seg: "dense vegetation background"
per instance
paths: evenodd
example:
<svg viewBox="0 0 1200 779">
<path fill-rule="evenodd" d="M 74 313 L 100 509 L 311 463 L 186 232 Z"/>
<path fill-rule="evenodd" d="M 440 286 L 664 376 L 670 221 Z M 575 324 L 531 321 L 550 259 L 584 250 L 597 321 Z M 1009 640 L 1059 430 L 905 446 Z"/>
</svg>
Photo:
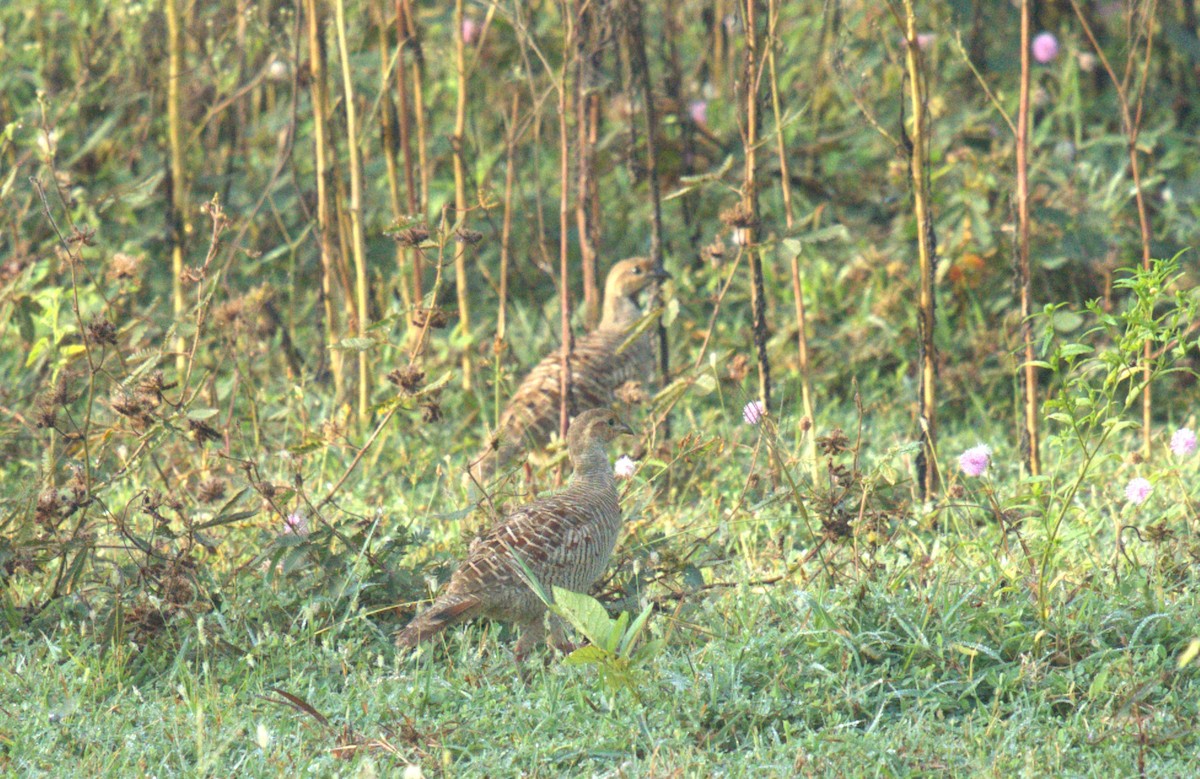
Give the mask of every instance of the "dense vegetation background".
<svg viewBox="0 0 1200 779">
<path fill-rule="evenodd" d="M 0 595 L 0 768 L 20 774 L 340 774 L 727 775 L 1181 775 L 1194 772 L 1200 648 L 1195 443 L 1197 152 L 1200 27 L 1194 2 L 831 2 L 739 0 L 447 3 L 43 0 L 0 7 Z M 592 662 L 537 665 L 519 677 L 498 624 L 462 628 L 414 657 L 394 653 L 390 640 L 495 512 L 559 481 L 558 464 L 510 471 L 484 502 L 463 477 L 524 370 L 561 344 L 563 289 L 576 333 L 594 322 L 605 271 L 617 258 L 650 253 L 674 275 L 654 303 L 668 346 L 661 383 L 631 397 L 638 471 L 623 483 L 628 530 L 596 595 L 612 613 L 649 614 L 627 647 Z"/>
</svg>

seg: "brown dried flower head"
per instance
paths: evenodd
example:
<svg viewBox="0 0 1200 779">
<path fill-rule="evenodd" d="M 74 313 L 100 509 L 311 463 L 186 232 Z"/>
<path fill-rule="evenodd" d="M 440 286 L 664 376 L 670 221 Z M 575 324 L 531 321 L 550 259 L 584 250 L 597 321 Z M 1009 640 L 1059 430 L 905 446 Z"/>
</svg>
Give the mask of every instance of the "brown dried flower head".
<svg viewBox="0 0 1200 779">
<path fill-rule="evenodd" d="M 392 237 L 400 244 L 407 247 L 419 247 L 430 238 L 430 232 L 428 228 L 422 225 L 417 225 L 412 227 L 391 233 Z"/>
<path fill-rule="evenodd" d="M 38 498 L 35 511 L 35 521 L 48 527 L 52 527 L 56 518 L 60 517 L 62 506 L 60 496 L 56 490 L 49 489 L 42 492 Z"/>
<path fill-rule="evenodd" d="M 392 383 L 398 386 L 406 392 L 411 393 L 416 391 L 421 385 L 425 377 L 425 372 L 416 366 L 406 366 L 406 367 L 393 370 L 387 374 L 387 379 Z"/>
<path fill-rule="evenodd" d="M 444 310 L 439 307 L 435 307 L 431 309 L 418 308 L 414 313 L 412 319 L 413 325 L 417 327 L 428 327 L 434 329 L 440 329 L 446 327 L 449 321 L 449 316 Z"/>
<path fill-rule="evenodd" d="M 743 354 L 736 354 L 731 359 L 727 368 L 727 374 L 732 381 L 739 383 L 743 381 L 749 373 L 750 365 L 748 358 Z"/>
<path fill-rule="evenodd" d="M 616 389 L 615 396 L 624 403 L 630 405 L 639 405 L 649 401 L 649 396 L 645 389 L 640 381 L 631 380 L 626 382 Z"/>
<path fill-rule="evenodd" d="M 110 398 L 110 407 L 118 414 L 139 423 L 144 424 L 150 422 L 149 406 L 145 401 L 144 396 L 131 394 L 118 388 Z"/>
<path fill-rule="evenodd" d="M 94 317 L 86 326 L 86 335 L 90 343 L 101 345 L 116 345 L 117 341 L 117 330 L 113 323 L 107 319 L 102 317 Z"/>
<path fill-rule="evenodd" d="M 457 242 L 472 245 L 478 244 L 483 239 L 483 234 L 477 231 L 465 228 L 461 228 L 455 231 L 454 240 Z"/>
<path fill-rule="evenodd" d="M 442 412 L 439 403 L 431 400 L 421 404 L 423 421 L 427 423 L 437 423 L 442 417 Z"/>
<path fill-rule="evenodd" d="M 213 503 L 224 498 L 226 494 L 227 484 L 222 478 L 212 477 L 201 482 L 198 488 L 197 496 L 201 503 Z"/>
<path fill-rule="evenodd" d="M 138 277 L 143 257 L 131 255 L 123 252 L 116 252 L 109 261 L 108 274 L 111 279 L 115 281 L 134 279 Z"/>
<path fill-rule="evenodd" d="M 220 435 L 218 431 L 204 421 L 192 419 L 187 419 L 187 426 L 189 431 L 197 442 L 202 444 L 208 441 L 216 441 L 220 440 Z"/>
<path fill-rule="evenodd" d="M 755 218 L 752 210 L 746 202 L 742 201 L 738 202 L 721 212 L 719 216 L 720 220 L 727 225 L 736 228 L 754 228 L 758 226 L 759 222 Z"/>
<path fill-rule="evenodd" d="M 836 428 L 827 435 L 817 439 L 817 445 L 823 453 L 829 456 L 833 456 L 843 452 L 849 449 L 849 439 L 841 428 Z"/>
</svg>

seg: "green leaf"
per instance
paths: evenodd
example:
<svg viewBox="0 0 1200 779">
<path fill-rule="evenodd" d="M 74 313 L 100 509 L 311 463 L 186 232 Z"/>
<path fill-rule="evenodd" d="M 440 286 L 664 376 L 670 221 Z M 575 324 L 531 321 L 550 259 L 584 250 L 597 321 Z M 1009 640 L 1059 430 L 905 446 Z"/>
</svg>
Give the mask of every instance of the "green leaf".
<svg viewBox="0 0 1200 779">
<path fill-rule="evenodd" d="M 335 344 L 330 348 L 344 351 L 361 352 L 369 350 L 376 346 L 377 342 L 373 339 L 364 337 L 350 337 Z"/>
<path fill-rule="evenodd" d="M 614 624 L 601 604 L 589 595 L 578 593 L 555 586 L 553 590 L 554 602 L 554 611 L 569 622 L 580 633 L 592 643 L 601 646 L 607 646 L 610 633 Z"/>
<path fill-rule="evenodd" d="M 604 665 L 610 663 L 613 658 L 609 652 L 597 646 L 589 644 L 574 650 L 562 660 L 563 664 L 575 666 L 588 665 Z"/>
<path fill-rule="evenodd" d="M 202 421 L 211 418 L 219 413 L 217 409 L 209 408 L 204 408 L 200 409 L 191 409 L 186 413 L 187 418 L 196 421 Z"/>
</svg>

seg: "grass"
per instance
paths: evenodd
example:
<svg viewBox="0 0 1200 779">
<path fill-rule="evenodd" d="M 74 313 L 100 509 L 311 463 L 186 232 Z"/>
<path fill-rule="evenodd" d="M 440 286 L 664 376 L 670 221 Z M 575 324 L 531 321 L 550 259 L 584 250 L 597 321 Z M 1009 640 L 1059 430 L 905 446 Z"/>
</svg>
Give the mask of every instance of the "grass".
<svg viewBox="0 0 1200 779">
<path fill-rule="evenodd" d="M 1066 594 L 1048 620 L 1040 619 L 1033 584 L 1020 551 L 980 509 L 960 508 L 934 530 L 931 515 L 916 510 L 893 525 L 891 541 L 853 556 L 847 539 L 824 546 L 833 579 L 814 561 L 796 566 L 813 545 L 785 491 L 771 492 L 766 476 L 740 500 L 756 431 L 729 423 L 720 432 L 734 442 L 728 459 L 677 463 L 668 495 L 646 465 L 626 494 L 629 533 L 620 547 L 613 588 L 660 600 L 650 631 L 669 640 L 662 654 L 636 672 L 638 694 L 601 685 L 594 670 L 535 660 L 523 679 L 512 662 L 509 630 L 483 623 L 454 630 L 413 656 L 395 655 L 388 634 L 403 621 L 364 603 L 370 591 L 332 581 L 329 596 L 297 602 L 294 596 L 319 569 L 305 562 L 289 573 L 271 572 L 269 564 L 230 580 L 214 610 L 108 646 L 84 603 L 66 601 L 55 619 L 42 615 L 39 631 L 9 631 L 0 641 L 1 769 L 20 775 L 274 775 L 298 772 L 346 776 L 395 774 L 411 763 L 428 775 L 1027 776 L 1186 775 L 1193 766 L 1200 685 L 1194 664 L 1178 669 L 1178 658 L 1196 634 L 1195 566 L 1170 566 L 1174 553 L 1158 544 L 1129 550 L 1142 562 L 1110 570 L 1111 522 L 1068 531 L 1056 587 Z M 406 557 L 443 560 L 461 548 L 461 521 L 424 525 L 429 537 Z M 1107 486 L 1088 492 L 1085 516 L 1103 515 Z M 1011 481 L 997 457 L 996 489 Z M 899 430 L 874 439 L 900 441 Z M 250 521 L 241 533 L 264 533 Z"/>
</svg>

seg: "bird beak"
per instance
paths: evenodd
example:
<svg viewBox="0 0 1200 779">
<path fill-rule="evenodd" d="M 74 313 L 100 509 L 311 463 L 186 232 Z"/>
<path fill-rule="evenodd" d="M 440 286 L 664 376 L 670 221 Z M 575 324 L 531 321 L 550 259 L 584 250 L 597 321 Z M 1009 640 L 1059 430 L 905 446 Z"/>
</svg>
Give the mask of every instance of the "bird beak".
<svg viewBox="0 0 1200 779">
<path fill-rule="evenodd" d="M 636 435 L 633 429 L 622 419 L 617 418 L 618 425 L 616 429 L 618 433 L 632 436 Z"/>
<path fill-rule="evenodd" d="M 650 275 L 653 278 L 660 281 L 673 278 L 671 274 L 662 267 L 656 267 L 651 269 Z"/>
</svg>

